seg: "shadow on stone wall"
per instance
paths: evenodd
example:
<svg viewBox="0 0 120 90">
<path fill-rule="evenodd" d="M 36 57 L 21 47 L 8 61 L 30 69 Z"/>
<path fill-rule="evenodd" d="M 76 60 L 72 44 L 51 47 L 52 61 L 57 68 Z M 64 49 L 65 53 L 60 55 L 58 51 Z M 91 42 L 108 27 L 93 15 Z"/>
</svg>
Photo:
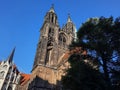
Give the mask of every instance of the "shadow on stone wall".
<svg viewBox="0 0 120 90">
<path fill-rule="evenodd" d="M 59 80 L 57 83 L 57 85 L 51 84 L 46 80 L 41 79 L 40 77 L 36 76 L 36 78 L 34 78 L 32 82 L 29 84 L 28 89 L 29 90 L 61 90 L 61 85 Z"/>
</svg>

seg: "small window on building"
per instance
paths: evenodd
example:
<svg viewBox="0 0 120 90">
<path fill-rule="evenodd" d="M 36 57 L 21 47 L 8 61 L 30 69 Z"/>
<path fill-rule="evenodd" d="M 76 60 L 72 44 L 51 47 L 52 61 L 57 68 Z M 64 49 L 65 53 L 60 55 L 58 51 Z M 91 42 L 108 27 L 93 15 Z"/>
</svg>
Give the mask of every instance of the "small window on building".
<svg viewBox="0 0 120 90">
<path fill-rule="evenodd" d="M 6 88 L 7 84 L 5 83 L 4 82 L 2 89 L 2 90 L 6 90 Z"/>
<path fill-rule="evenodd" d="M 52 24 L 53 22 L 54 19 L 53 18 L 55 17 L 52 17 Z"/>
<path fill-rule="evenodd" d="M 3 71 L 0 72 L 0 77 L 4 77 L 5 72 Z"/>
<path fill-rule="evenodd" d="M 11 82 L 13 82 L 14 78 L 14 76 L 11 77 Z"/>
<path fill-rule="evenodd" d="M 12 87 L 10 86 L 9 85 L 8 90 L 12 90 Z"/>
<path fill-rule="evenodd" d="M 7 73 L 6 80 L 9 80 L 10 77 L 10 73 Z"/>
<path fill-rule="evenodd" d="M 54 23 L 54 15 L 52 13 L 52 21 L 50 22 Z"/>
<path fill-rule="evenodd" d="M 7 65 L 4 65 L 3 68 L 6 69 L 7 69 Z"/>
<path fill-rule="evenodd" d="M 48 36 L 53 36 L 54 34 L 54 29 L 50 28 L 49 29 Z"/>
<path fill-rule="evenodd" d="M 9 69 L 10 73 L 12 70 L 12 65 Z"/>
<path fill-rule="evenodd" d="M 59 45 L 63 45 L 61 46 L 65 47 L 67 43 L 66 44 L 66 39 L 64 34 L 62 32 L 59 36 Z"/>
</svg>

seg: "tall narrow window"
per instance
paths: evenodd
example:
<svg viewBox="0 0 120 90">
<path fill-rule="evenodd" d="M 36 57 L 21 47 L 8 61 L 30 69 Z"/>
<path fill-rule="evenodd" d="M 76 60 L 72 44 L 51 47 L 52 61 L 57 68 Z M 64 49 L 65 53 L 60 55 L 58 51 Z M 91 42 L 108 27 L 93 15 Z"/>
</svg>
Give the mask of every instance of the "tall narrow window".
<svg viewBox="0 0 120 90">
<path fill-rule="evenodd" d="M 8 84 L 4 83 L 2 89 L 3 90 L 7 90 L 6 87 L 7 85 Z"/>
<path fill-rule="evenodd" d="M 12 90 L 12 87 L 10 86 L 9 85 L 8 90 Z"/>
<path fill-rule="evenodd" d="M 64 48 L 66 45 L 66 39 L 64 34 L 62 32 L 59 36 L 59 45 L 62 45 Z"/>
<path fill-rule="evenodd" d="M 46 57 L 45 64 L 47 64 L 49 62 L 50 58 L 50 54 L 51 50 L 49 49 L 47 49 Z"/>
<path fill-rule="evenodd" d="M 1 72 L 0 73 L 0 77 L 4 77 L 5 72 L 3 71 Z"/>
<path fill-rule="evenodd" d="M 65 37 L 61 38 L 63 39 L 63 46 L 67 45 L 66 44 L 66 40 Z"/>
<path fill-rule="evenodd" d="M 48 36 L 52 37 L 54 34 L 54 29 L 51 29 L 50 27 L 48 34 Z"/>
<path fill-rule="evenodd" d="M 52 14 L 52 21 L 50 22 L 54 23 L 54 14 Z"/>
<path fill-rule="evenodd" d="M 48 34 L 52 32 L 50 27 L 49 29 L 49 33 Z"/>
<path fill-rule="evenodd" d="M 52 50 L 53 46 L 52 43 L 49 43 L 47 46 L 46 56 L 45 63 L 45 64 L 49 64 L 51 57 Z"/>
</svg>

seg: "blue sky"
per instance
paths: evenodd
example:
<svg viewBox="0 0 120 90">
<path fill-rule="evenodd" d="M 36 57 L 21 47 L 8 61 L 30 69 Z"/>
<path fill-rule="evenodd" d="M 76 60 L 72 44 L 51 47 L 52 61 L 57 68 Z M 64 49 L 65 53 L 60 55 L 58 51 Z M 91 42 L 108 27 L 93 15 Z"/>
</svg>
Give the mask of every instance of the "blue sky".
<svg viewBox="0 0 120 90">
<path fill-rule="evenodd" d="M 108 17 L 112 15 L 113 16 L 116 18 L 116 17 L 120 16 L 120 0 L 0 0 L 0 60 L 6 59 L 9 55 L 13 48 L 16 47 L 16 49 L 14 57 L 14 62 L 17 66 L 21 72 L 30 73 L 30 72 L 32 68 L 36 51 L 39 35 L 40 34 L 39 31 L 43 23 L 44 17 L 46 13 L 50 8 L 53 3 L 54 5 L 55 11 L 58 17 L 58 21 L 60 26 L 61 26 L 66 23 L 68 14 L 69 12 L 72 20 L 76 26 L 77 29 L 80 29 L 79 28 L 83 22 L 85 22 L 88 18 L 93 17 L 98 17 L 103 16 Z"/>
</svg>

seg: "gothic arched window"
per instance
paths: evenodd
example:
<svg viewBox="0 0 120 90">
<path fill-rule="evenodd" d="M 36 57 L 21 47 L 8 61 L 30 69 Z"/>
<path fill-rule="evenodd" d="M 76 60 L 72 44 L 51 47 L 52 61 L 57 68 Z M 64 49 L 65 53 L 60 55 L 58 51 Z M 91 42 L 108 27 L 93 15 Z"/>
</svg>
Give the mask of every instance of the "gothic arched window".
<svg viewBox="0 0 120 90">
<path fill-rule="evenodd" d="M 66 43 L 66 41 L 65 37 L 61 38 L 63 39 L 63 43 Z"/>
<path fill-rule="evenodd" d="M 12 83 L 15 77 L 13 75 L 11 78 L 11 81 Z"/>
<path fill-rule="evenodd" d="M 47 46 L 46 56 L 45 63 L 45 64 L 49 64 L 51 57 L 51 56 L 53 45 L 50 41 Z"/>
<path fill-rule="evenodd" d="M 49 62 L 50 58 L 51 49 L 47 49 L 46 58 L 45 64 L 47 64 Z"/>
<path fill-rule="evenodd" d="M 6 77 L 7 81 L 10 77 L 10 74 L 8 73 Z"/>
<path fill-rule="evenodd" d="M 52 42 L 53 40 L 54 33 L 54 29 L 50 28 L 49 27 L 48 36 L 48 42 Z"/>
<path fill-rule="evenodd" d="M 9 70 L 11 73 L 12 69 L 12 66 L 10 66 Z"/>
<path fill-rule="evenodd" d="M 6 90 L 6 88 L 7 84 L 5 83 L 4 82 L 2 89 L 2 90 Z"/>
<path fill-rule="evenodd" d="M 49 29 L 49 33 L 51 33 L 52 32 L 50 27 Z"/>
<path fill-rule="evenodd" d="M 10 86 L 9 85 L 8 90 L 12 90 L 12 87 Z"/>
<path fill-rule="evenodd" d="M 66 45 L 66 39 L 64 34 L 62 32 L 59 36 L 59 45 L 61 45 L 65 47 Z"/>
<path fill-rule="evenodd" d="M 54 34 L 54 29 L 50 28 L 49 29 L 48 36 L 53 36 Z"/>
<path fill-rule="evenodd" d="M 54 23 L 54 15 L 52 15 L 52 23 Z"/>
</svg>

